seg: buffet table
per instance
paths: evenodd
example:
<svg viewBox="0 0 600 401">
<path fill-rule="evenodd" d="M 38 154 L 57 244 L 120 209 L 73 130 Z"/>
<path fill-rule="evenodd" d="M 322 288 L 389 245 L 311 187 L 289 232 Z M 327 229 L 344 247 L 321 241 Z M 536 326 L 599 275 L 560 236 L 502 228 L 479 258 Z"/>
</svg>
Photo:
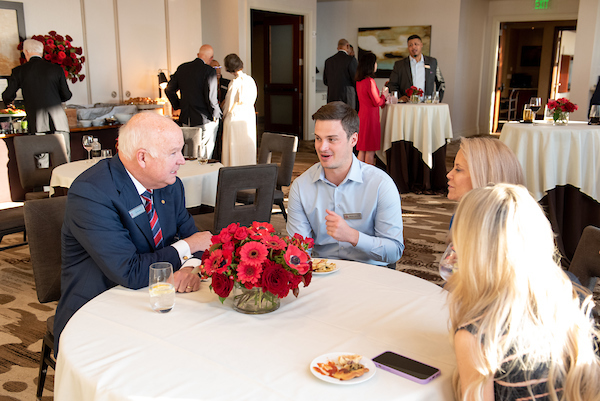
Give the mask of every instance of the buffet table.
<svg viewBox="0 0 600 401">
<path fill-rule="evenodd" d="M 423 104 L 400 103 L 386 105 L 383 110 L 381 121 L 381 149 L 376 153 L 387 166 L 387 171 L 394 180 L 401 193 L 428 191 L 446 191 L 447 185 L 445 160 L 446 156 L 446 140 L 453 137 L 448 104 Z"/>
<path fill-rule="evenodd" d="M 456 362 L 448 331 L 448 310 L 446 304 L 446 292 L 436 285 L 411 275 L 381 267 L 346 261 L 336 261 L 339 269 L 333 273 L 314 277 L 309 287 L 301 287 L 298 299 L 290 295 L 282 300 L 280 309 L 265 315 L 244 315 L 233 310 L 229 299 L 222 305 L 204 282 L 199 293 L 177 294 L 175 309 L 164 315 L 150 309 L 148 289 L 134 290 L 116 287 L 91 300 L 73 316 L 62 333 L 55 377 L 55 400 L 242 400 L 453 400 L 451 381 Z M 379 369 L 368 381 L 352 385 L 327 383 L 314 376 L 308 366 L 315 357 L 335 351 L 357 353 L 371 359 L 387 349 L 439 368 L 442 375 L 424 386 Z"/>
<path fill-rule="evenodd" d="M 571 122 L 565 126 L 556 126 L 551 123 L 536 122 L 532 124 L 524 124 L 516 122 L 511 122 L 504 125 L 499 139 L 513 150 L 522 165 L 527 188 L 535 198 L 544 206 L 554 231 L 558 235 L 557 242 L 562 255 L 566 258 L 565 264 L 568 264 L 573 255 L 582 232 L 587 225 L 600 226 L 600 130 L 600 126 L 591 126 L 584 122 Z"/>
<path fill-rule="evenodd" d="M 184 186 L 186 199 L 186 207 L 189 208 L 202 205 L 215 206 L 218 177 L 218 170 L 224 166 L 220 163 L 212 163 L 201 165 L 196 160 L 188 160 L 185 164 L 180 166 L 177 175 L 181 180 Z M 80 160 L 55 167 L 52 173 L 50 184 L 51 188 L 69 188 L 75 179 L 84 171 L 91 167 L 95 161 Z"/>
</svg>

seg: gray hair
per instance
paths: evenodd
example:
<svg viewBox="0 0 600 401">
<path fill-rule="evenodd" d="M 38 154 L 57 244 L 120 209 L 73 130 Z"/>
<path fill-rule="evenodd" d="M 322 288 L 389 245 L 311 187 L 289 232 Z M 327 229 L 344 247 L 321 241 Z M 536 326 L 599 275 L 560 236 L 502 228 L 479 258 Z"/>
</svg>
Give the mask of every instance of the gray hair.
<svg viewBox="0 0 600 401">
<path fill-rule="evenodd" d="M 26 39 L 23 44 L 23 51 L 26 51 L 33 54 L 38 54 L 42 55 L 44 50 L 44 46 L 43 43 L 37 40 L 33 39 Z"/>
<path fill-rule="evenodd" d="M 156 142 L 157 138 L 168 132 L 177 129 L 182 130 L 172 120 L 168 118 L 153 112 L 148 111 L 146 112 L 141 112 L 135 115 L 124 125 L 119 130 L 118 143 L 119 153 L 128 160 L 134 160 L 137 150 L 144 149 L 154 157 L 158 155 L 159 150 L 156 146 Z"/>
</svg>

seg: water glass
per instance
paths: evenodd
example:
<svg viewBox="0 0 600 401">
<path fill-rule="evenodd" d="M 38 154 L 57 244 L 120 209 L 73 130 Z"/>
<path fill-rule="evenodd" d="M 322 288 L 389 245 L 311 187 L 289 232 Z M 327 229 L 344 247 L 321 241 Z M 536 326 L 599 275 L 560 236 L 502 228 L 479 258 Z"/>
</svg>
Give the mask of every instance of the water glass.
<svg viewBox="0 0 600 401">
<path fill-rule="evenodd" d="M 457 270 L 457 257 L 452 241 L 448 246 L 441 258 L 439 265 L 439 272 L 441 276 L 446 282 L 450 276 Z"/>
<path fill-rule="evenodd" d="M 432 103 L 433 101 L 433 99 L 431 95 L 427 95 L 425 98 L 425 103 Z"/>
<path fill-rule="evenodd" d="M 102 149 L 101 152 L 101 158 L 108 158 L 112 157 L 112 150 L 110 149 Z"/>
<path fill-rule="evenodd" d="M 173 309 L 175 302 L 175 291 L 173 273 L 173 268 L 171 264 L 167 262 L 156 262 L 149 266 L 149 284 L 150 304 L 153 310 L 162 313 L 167 313 Z"/>
<path fill-rule="evenodd" d="M 600 105 L 591 105 L 589 117 L 589 123 L 587 124 L 594 125 L 600 125 Z"/>
<path fill-rule="evenodd" d="M 198 154 L 198 160 L 199 164 L 204 165 L 208 163 L 207 149 L 205 144 L 200 144 L 198 147 L 198 151 L 197 156 Z"/>
</svg>

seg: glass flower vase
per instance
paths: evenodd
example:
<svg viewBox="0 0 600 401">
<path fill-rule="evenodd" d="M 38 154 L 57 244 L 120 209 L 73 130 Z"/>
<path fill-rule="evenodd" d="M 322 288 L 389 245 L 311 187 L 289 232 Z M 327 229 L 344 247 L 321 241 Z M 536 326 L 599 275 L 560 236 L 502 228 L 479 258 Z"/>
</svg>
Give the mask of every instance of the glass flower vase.
<svg viewBox="0 0 600 401">
<path fill-rule="evenodd" d="M 412 96 L 411 94 L 410 101 L 411 103 L 415 103 L 415 104 L 420 102 L 420 98 L 419 95 L 415 94 L 413 94 Z"/>
<path fill-rule="evenodd" d="M 233 307 L 236 311 L 247 314 L 262 314 L 272 312 L 276 310 L 280 307 L 280 298 L 269 292 L 263 292 L 261 287 L 255 287 L 251 289 L 247 289 L 242 285 L 235 283 L 233 290 Z"/>
<path fill-rule="evenodd" d="M 553 115 L 554 123 L 556 125 L 567 125 L 569 121 L 569 112 L 561 111 L 556 111 Z"/>
</svg>

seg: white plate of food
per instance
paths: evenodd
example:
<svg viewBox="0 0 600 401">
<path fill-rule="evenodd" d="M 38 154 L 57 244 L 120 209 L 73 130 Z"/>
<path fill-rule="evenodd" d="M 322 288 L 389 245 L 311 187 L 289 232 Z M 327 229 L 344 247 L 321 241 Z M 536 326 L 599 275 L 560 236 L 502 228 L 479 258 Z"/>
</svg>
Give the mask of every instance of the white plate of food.
<svg viewBox="0 0 600 401">
<path fill-rule="evenodd" d="M 313 258 L 312 261 L 313 275 L 324 275 L 333 273 L 339 270 L 339 268 L 336 263 L 331 261 L 327 259 Z"/>
<path fill-rule="evenodd" d="M 374 376 L 376 371 L 376 365 L 369 359 L 350 352 L 334 352 L 319 356 L 312 361 L 310 365 L 310 370 L 317 378 L 330 383 L 344 385 L 350 385 L 365 382 Z"/>
</svg>

